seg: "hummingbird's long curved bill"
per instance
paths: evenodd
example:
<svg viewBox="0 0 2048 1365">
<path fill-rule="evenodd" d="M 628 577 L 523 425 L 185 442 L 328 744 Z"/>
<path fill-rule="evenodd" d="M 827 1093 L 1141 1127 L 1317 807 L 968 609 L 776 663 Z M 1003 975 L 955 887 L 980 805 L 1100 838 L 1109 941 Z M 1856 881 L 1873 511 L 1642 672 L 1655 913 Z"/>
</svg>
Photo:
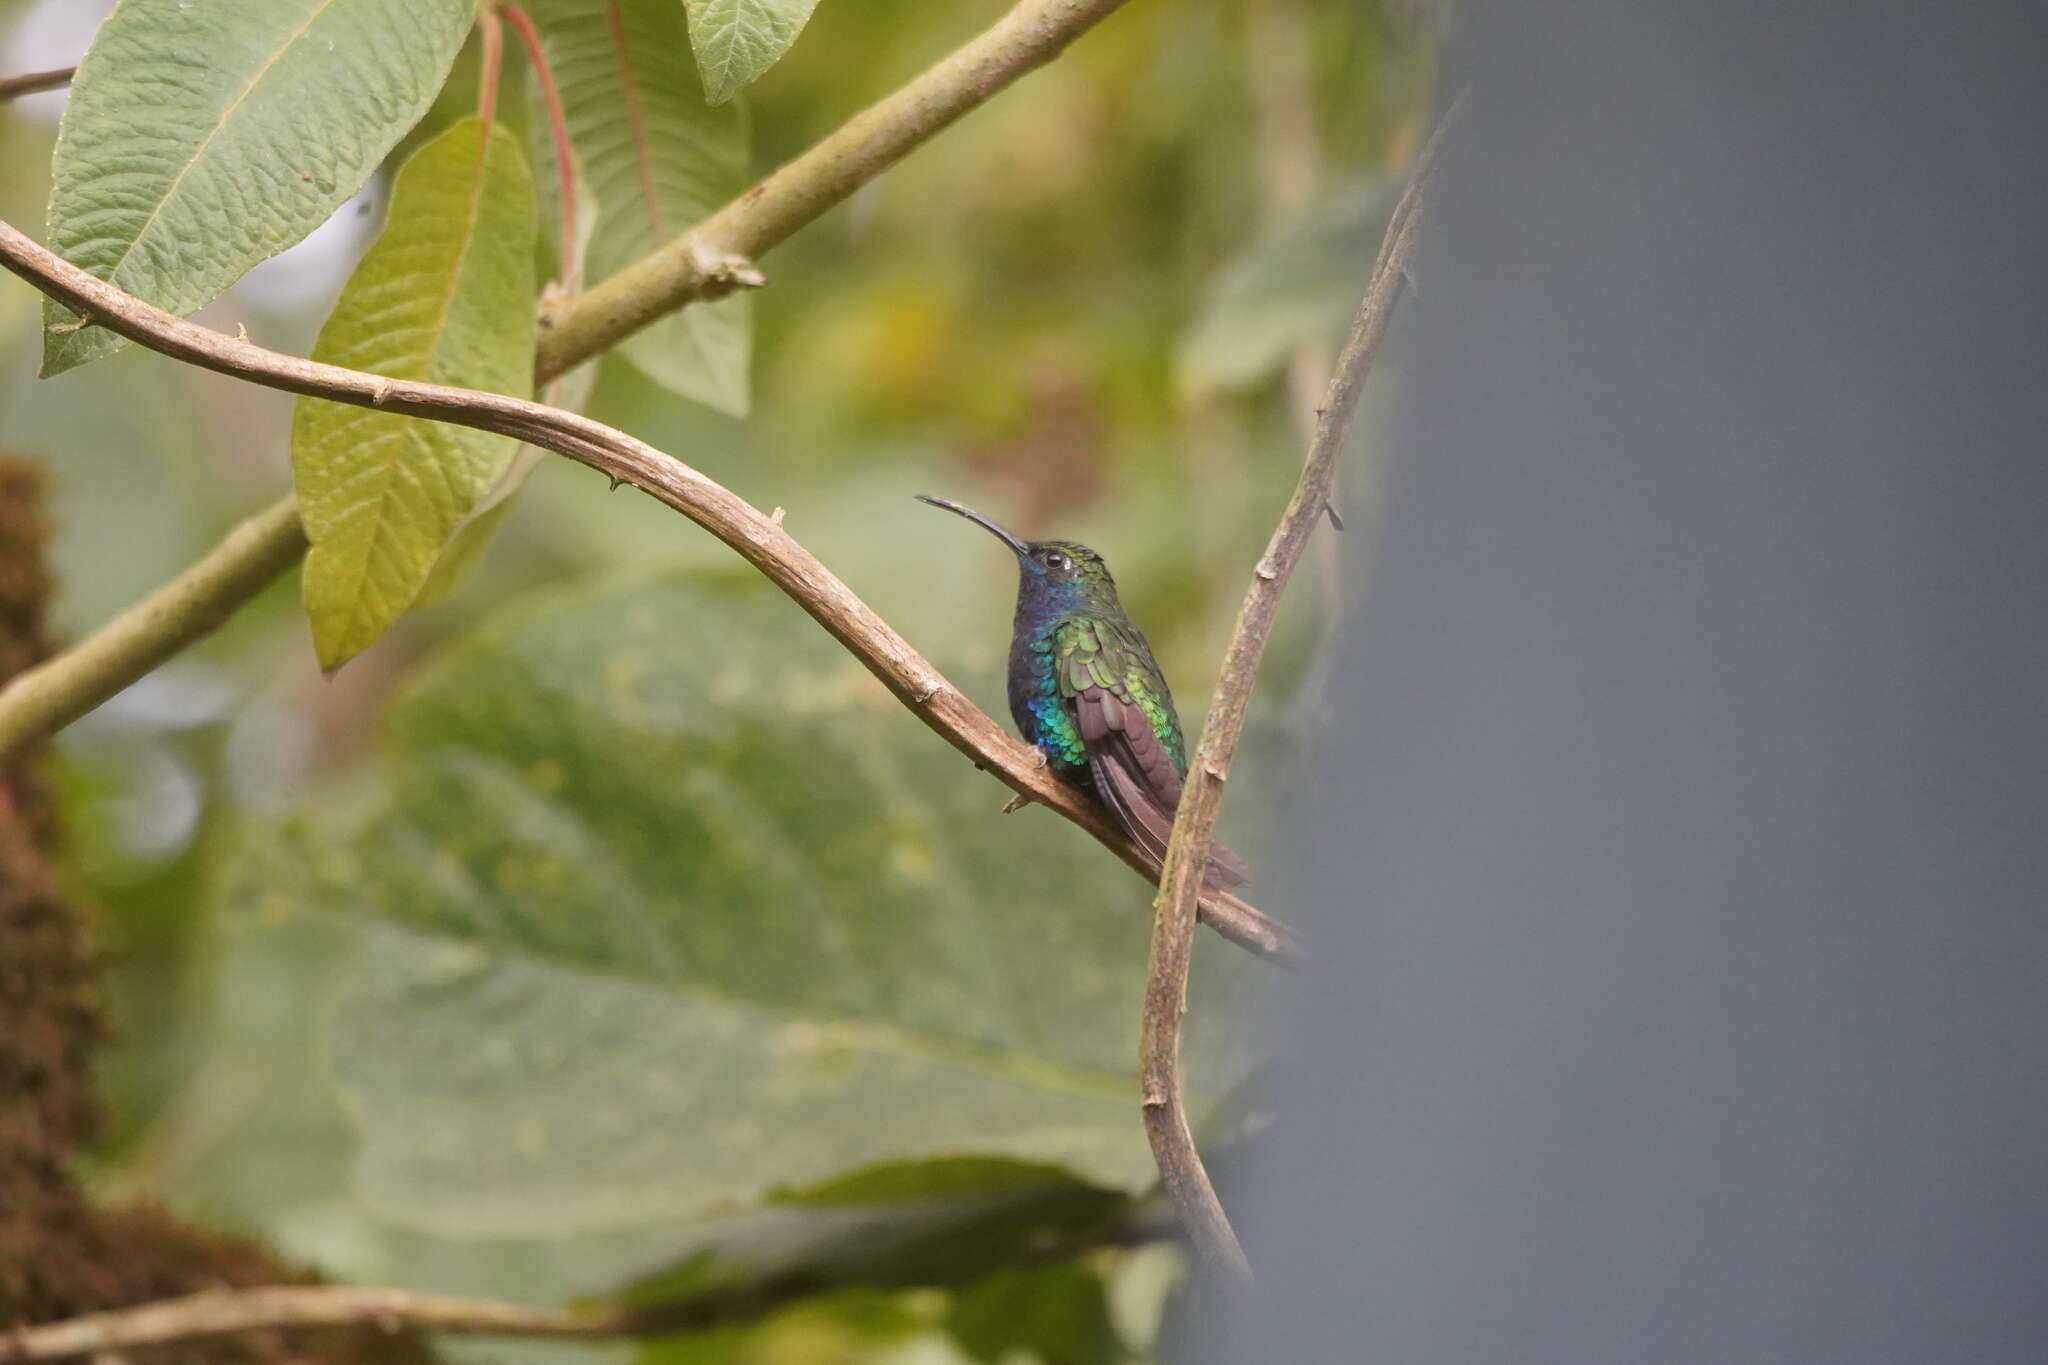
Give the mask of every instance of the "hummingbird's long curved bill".
<svg viewBox="0 0 2048 1365">
<path fill-rule="evenodd" d="M 1000 539 L 1020 556 L 1028 556 L 1031 550 L 1030 544 L 987 517 L 959 503 L 931 495 L 917 494 L 918 500 L 954 513 L 979 524 Z"/>
</svg>

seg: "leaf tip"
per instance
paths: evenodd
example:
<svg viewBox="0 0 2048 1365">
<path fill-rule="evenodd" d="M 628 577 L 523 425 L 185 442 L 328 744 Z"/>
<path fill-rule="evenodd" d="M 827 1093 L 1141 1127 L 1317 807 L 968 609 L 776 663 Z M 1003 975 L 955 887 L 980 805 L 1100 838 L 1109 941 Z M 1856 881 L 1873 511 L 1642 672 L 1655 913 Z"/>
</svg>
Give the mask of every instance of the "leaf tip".
<svg viewBox="0 0 2048 1365">
<path fill-rule="evenodd" d="M 342 668 L 360 654 L 360 648 L 349 647 L 337 641 L 323 639 L 316 633 L 314 643 L 316 660 L 324 681 L 333 682 Z"/>
<path fill-rule="evenodd" d="M 42 353 L 38 369 L 38 378 L 53 378 L 84 365 L 117 346 L 120 340 L 112 334 L 90 335 L 75 324 L 63 331 L 64 323 L 45 323 Z"/>
</svg>

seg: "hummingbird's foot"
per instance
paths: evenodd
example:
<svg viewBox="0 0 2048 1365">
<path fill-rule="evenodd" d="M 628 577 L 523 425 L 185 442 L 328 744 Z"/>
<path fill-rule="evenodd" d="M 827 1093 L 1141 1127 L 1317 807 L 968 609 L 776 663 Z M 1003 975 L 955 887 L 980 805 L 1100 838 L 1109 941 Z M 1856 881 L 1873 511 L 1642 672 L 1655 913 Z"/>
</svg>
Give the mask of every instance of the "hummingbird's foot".
<svg viewBox="0 0 2048 1365">
<path fill-rule="evenodd" d="M 1020 792 L 1013 796 L 1003 808 L 1002 813 L 1009 814 L 1031 803 L 1032 798 Z M 1049 762 L 1049 754 L 1042 745 L 1031 745 L 1032 750 L 1035 755 L 1034 770 L 1043 770 Z"/>
</svg>

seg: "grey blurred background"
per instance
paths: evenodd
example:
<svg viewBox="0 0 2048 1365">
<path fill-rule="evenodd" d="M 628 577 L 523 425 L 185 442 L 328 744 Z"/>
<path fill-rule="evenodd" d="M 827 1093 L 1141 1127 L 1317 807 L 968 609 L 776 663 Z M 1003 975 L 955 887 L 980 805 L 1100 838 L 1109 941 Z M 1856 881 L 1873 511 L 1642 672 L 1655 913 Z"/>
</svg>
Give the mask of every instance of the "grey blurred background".
<svg viewBox="0 0 2048 1365">
<path fill-rule="evenodd" d="M 1346 728 L 1298 822 L 1320 965 L 1283 1013 L 1300 1065 L 1275 1146 L 1233 1195 L 1264 1284 L 1255 1310 L 1210 1358 L 1302 1362 L 2037 1362 L 2048 1358 L 2048 720 L 2048 563 L 2041 168 L 2048 10 L 2037 4 L 1526 3 L 1460 6 L 1449 22 L 1445 85 L 1471 91 L 1403 319 L 1385 532 L 1336 682 Z"/>
</svg>

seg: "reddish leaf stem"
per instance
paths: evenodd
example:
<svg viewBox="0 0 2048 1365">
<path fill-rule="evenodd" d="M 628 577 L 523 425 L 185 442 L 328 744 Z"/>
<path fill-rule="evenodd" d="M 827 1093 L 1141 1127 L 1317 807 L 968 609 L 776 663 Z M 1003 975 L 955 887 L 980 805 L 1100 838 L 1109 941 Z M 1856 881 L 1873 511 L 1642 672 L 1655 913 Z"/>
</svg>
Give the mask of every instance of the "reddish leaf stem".
<svg viewBox="0 0 2048 1365">
<path fill-rule="evenodd" d="M 538 31 L 522 6 L 508 3 L 501 11 L 517 35 L 533 72 L 545 110 L 556 166 L 562 222 L 558 252 L 558 266 L 563 284 L 573 290 L 582 276 L 576 227 L 578 209 L 576 191 L 575 154 L 560 93 Z"/>
<path fill-rule="evenodd" d="M 481 7 L 478 12 L 477 27 L 482 43 L 478 116 L 487 129 L 494 122 L 502 64 L 502 26 L 496 11 L 488 7 Z"/>
</svg>

